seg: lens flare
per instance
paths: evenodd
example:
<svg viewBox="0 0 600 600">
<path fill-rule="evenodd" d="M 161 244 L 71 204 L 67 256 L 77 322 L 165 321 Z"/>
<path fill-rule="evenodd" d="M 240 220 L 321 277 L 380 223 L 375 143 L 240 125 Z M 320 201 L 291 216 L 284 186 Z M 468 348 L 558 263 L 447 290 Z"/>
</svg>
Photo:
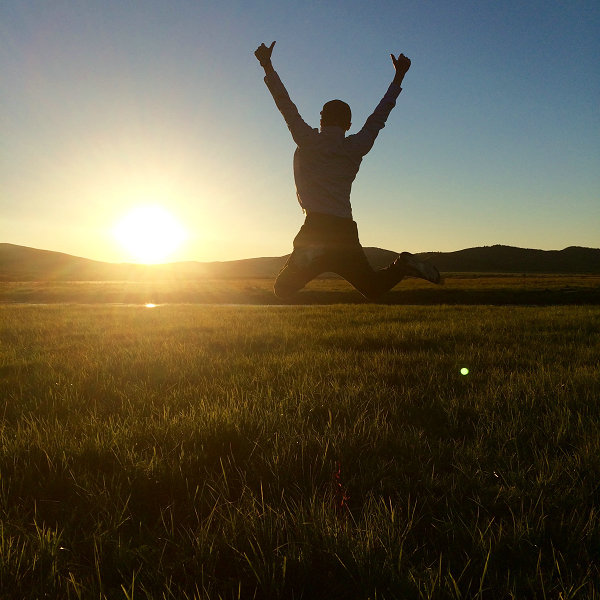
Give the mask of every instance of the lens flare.
<svg viewBox="0 0 600 600">
<path fill-rule="evenodd" d="M 460 371 L 461 375 L 465 376 L 469 374 L 469 369 L 465 367 L 464 367 L 460 369 Z"/>
</svg>

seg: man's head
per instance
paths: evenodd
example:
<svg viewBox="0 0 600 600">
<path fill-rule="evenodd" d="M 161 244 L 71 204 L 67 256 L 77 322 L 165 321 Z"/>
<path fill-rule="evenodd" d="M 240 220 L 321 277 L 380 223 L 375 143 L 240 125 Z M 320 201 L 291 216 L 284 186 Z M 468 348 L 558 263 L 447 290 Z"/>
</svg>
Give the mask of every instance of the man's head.
<svg viewBox="0 0 600 600">
<path fill-rule="evenodd" d="M 324 104 L 321 114 L 321 127 L 328 126 L 337 126 L 342 127 L 346 131 L 351 127 L 351 110 L 348 104 L 340 100 L 333 100 Z"/>
</svg>

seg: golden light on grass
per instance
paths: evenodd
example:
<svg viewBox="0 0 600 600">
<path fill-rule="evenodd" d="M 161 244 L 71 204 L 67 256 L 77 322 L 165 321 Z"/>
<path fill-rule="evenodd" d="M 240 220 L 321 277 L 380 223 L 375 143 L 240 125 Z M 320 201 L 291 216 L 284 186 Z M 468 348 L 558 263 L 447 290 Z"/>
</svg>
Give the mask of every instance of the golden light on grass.
<svg viewBox="0 0 600 600">
<path fill-rule="evenodd" d="M 142 263 L 157 263 L 164 262 L 187 238 L 187 232 L 173 214 L 161 206 L 157 205 L 143 205 L 133 209 L 120 220 L 113 230 L 114 236 L 129 254 L 129 258 Z"/>
</svg>

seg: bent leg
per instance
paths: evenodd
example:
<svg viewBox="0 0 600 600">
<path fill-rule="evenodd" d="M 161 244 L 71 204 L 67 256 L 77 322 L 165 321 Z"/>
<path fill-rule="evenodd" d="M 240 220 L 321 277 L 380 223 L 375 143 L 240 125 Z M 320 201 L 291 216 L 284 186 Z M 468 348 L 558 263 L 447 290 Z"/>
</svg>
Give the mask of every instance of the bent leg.
<svg viewBox="0 0 600 600">
<path fill-rule="evenodd" d="M 363 296 L 372 301 L 376 301 L 385 293 L 390 290 L 403 279 L 407 273 L 400 261 L 396 261 L 385 268 L 375 271 L 370 265 L 362 247 L 358 245 L 341 250 L 336 263 L 335 271 L 355 287 Z"/>
<path fill-rule="evenodd" d="M 304 248 L 295 248 L 283 268 L 278 275 L 275 282 L 273 291 L 277 297 L 283 300 L 288 300 L 309 282 L 323 272 L 321 261 L 323 254 L 317 250 Z"/>
<path fill-rule="evenodd" d="M 342 276 L 369 300 L 375 301 L 397 284 L 408 272 L 403 262 L 398 260 L 382 270 L 374 271 L 370 265 L 359 241 L 356 223 L 352 220 L 323 214 L 309 213 L 293 243 L 294 249 L 287 262 L 275 281 L 274 292 L 280 299 L 287 300 L 309 282 L 323 272 L 334 272 Z"/>
</svg>

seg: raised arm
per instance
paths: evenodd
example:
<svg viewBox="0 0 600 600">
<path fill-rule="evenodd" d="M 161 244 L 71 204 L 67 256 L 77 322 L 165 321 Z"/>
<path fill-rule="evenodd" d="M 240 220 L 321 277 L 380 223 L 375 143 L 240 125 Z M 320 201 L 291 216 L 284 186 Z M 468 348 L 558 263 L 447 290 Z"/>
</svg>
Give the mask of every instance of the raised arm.
<svg viewBox="0 0 600 600">
<path fill-rule="evenodd" d="M 362 129 L 356 134 L 352 136 L 352 142 L 356 150 L 363 155 L 367 153 L 372 147 L 379 132 L 385 125 L 385 123 L 391 111 L 394 107 L 398 96 L 402 90 L 401 85 L 405 75 L 411 65 L 411 60 L 401 53 L 396 59 L 392 53 L 391 56 L 395 70 L 395 75 L 386 93 L 373 112 L 366 121 Z"/>
<path fill-rule="evenodd" d="M 264 69 L 265 73 L 264 81 L 272 95 L 277 107 L 282 114 L 296 144 L 301 145 L 317 134 L 317 130 L 310 127 L 301 117 L 296 106 L 291 100 L 288 93 L 272 65 L 271 57 L 274 46 L 276 42 L 274 40 L 268 48 L 263 42 L 257 49 L 254 54 Z"/>
</svg>

